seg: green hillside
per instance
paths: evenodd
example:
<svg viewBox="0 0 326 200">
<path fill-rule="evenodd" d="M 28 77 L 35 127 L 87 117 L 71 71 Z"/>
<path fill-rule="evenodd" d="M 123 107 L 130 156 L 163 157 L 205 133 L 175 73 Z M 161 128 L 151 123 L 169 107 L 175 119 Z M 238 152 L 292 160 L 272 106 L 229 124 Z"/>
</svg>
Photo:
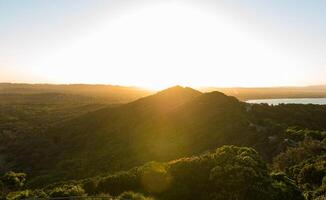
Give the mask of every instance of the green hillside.
<svg viewBox="0 0 326 200">
<path fill-rule="evenodd" d="M 63 181 L 70 182 L 77 179 L 79 184 L 81 179 L 86 180 L 90 177 L 104 177 L 145 164 L 152 161 L 168 163 L 173 160 L 188 156 L 191 161 L 193 156 L 209 153 L 224 145 L 233 145 L 254 148 L 262 157 L 263 162 L 268 166 L 264 176 L 273 186 L 266 185 L 266 191 L 274 187 L 273 179 L 278 180 L 280 185 L 295 184 L 286 181 L 288 177 L 292 178 L 302 192 L 313 197 L 323 196 L 323 178 L 326 174 L 325 168 L 321 168 L 325 148 L 326 106 L 308 105 L 287 105 L 271 106 L 263 104 L 259 105 L 253 105 L 242 102 L 233 97 L 217 92 L 202 93 L 193 89 L 176 86 L 126 104 L 99 108 L 97 110 L 67 118 L 51 126 L 47 126 L 43 129 L 42 134 L 36 134 L 8 143 L 11 139 L 2 138 L 7 145 L 2 151 L 3 173 L 10 170 L 20 171 L 28 174 L 27 188 L 41 188 L 50 184 L 59 185 Z M 126 190 L 133 190 L 137 192 L 147 193 L 136 188 L 121 188 L 116 192 L 105 186 L 99 191 L 117 195 Z M 307 174 L 297 175 L 307 166 L 312 171 L 316 169 L 317 176 L 322 176 L 309 179 Z M 285 173 L 287 175 L 270 175 L 272 171 Z M 120 175 L 114 175 L 118 182 L 125 180 Z M 168 191 L 169 195 L 177 191 Z M 162 199 L 174 199 L 168 197 Z"/>
<path fill-rule="evenodd" d="M 153 160 L 167 160 L 197 153 L 228 143 L 235 144 L 240 137 L 234 133 L 249 134 L 248 123 L 245 116 L 245 105 L 232 97 L 228 97 L 221 93 L 215 92 L 204 94 L 188 88 L 174 87 L 153 95 L 119 107 L 102 109 L 64 123 L 59 127 L 49 130 L 44 139 L 40 139 L 40 143 L 27 154 L 25 158 L 38 152 L 42 162 L 35 165 L 36 171 L 49 170 L 54 170 L 55 177 L 79 178 L 98 173 L 126 169 Z M 29 160 L 39 160 L 38 157 L 22 161 L 25 163 Z M 34 168 L 33 162 L 27 165 Z"/>
</svg>

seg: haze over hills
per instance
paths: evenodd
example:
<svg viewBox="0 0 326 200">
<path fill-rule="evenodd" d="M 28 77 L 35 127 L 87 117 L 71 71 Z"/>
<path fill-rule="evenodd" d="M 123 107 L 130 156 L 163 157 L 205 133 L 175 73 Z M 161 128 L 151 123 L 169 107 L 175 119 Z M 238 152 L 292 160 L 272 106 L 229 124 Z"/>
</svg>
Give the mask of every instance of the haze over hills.
<svg viewBox="0 0 326 200">
<path fill-rule="evenodd" d="M 45 131 L 48 127 L 83 114 L 102 108 L 132 101 L 151 93 L 150 91 L 134 87 L 128 87 L 105 85 L 92 85 L 80 84 L 66 85 L 44 84 L 28 84 L 0 83 L 0 128 L 6 137 L 19 137 L 25 134 L 31 135 L 38 134 Z"/>
<path fill-rule="evenodd" d="M 214 149 L 225 144 L 230 144 L 255 147 L 268 160 L 286 147 L 282 142 L 283 135 L 282 125 L 300 126 L 315 129 L 326 128 L 326 121 L 320 117 L 326 111 L 326 107 L 310 108 L 306 106 L 307 110 L 298 111 L 293 115 L 292 106 L 276 107 L 270 107 L 265 105 L 253 107 L 236 99 L 219 92 L 202 93 L 194 89 L 177 86 L 123 105 L 103 108 L 65 121 L 50 128 L 43 134 L 25 138 L 22 143 L 15 141 L 9 149 L 3 151 L 5 155 L 10 155 L 6 160 L 16 168 L 28 172 L 34 179 L 33 184 L 38 185 L 47 182 L 87 177 L 105 173 L 109 173 L 137 166 L 152 160 L 161 161 L 166 161 L 186 156 L 190 156 Z M 276 137 L 276 140 L 269 140 L 268 137 Z M 311 117 L 306 119 L 307 111 Z M 31 142 L 34 148 L 29 148 Z M 272 147 L 266 149 L 266 145 Z"/>
<path fill-rule="evenodd" d="M 4 94 L 6 95 L 10 94 L 12 95 L 16 94 L 23 95 L 27 95 L 24 97 L 31 98 L 36 97 L 41 95 L 46 96 L 43 94 L 64 94 L 66 98 L 70 98 L 69 97 L 77 99 L 86 99 L 90 102 L 87 103 L 100 103 L 98 102 L 110 104 L 124 103 L 129 102 L 148 95 L 152 93 L 152 91 L 140 88 L 134 87 L 130 87 L 110 85 L 100 85 L 78 84 L 60 84 L 62 85 L 54 84 L 40 84 L 8 83 L 0 83 L 0 95 Z"/>
<path fill-rule="evenodd" d="M 197 155 L 217 155 L 213 152 L 219 147 L 233 151 L 234 147 L 221 147 L 225 145 L 233 145 L 251 147 L 258 151 L 264 160 L 256 162 L 267 162 L 273 170 L 286 171 L 298 166 L 299 171 L 306 169 L 299 164 L 309 158 L 313 158 L 314 163 L 310 164 L 319 168 L 324 150 L 323 140 L 326 136 L 322 130 L 326 130 L 326 106 L 312 105 L 282 105 L 274 106 L 249 104 L 217 91 L 204 93 L 188 87 L 175 86 L 128 103 L 122 103 L 114 105 L 107 103 L 99 103 L 98 99 L 91 101 L 85 101 L 86 95 L 38 92 L 2 93 L 0 133 L 1 140 L 0 157 L 0 172 L 4 173 L 11 170 L 25 172 L 29 175 L 28 188 L 36 188 L 45 187 L 49 190 L 59 184 L 81 185 L 90 194 L 98 192 L 106 192 L 117 195 L 127 190 L 136 190 L 147 194 L 135 179 L 143 169 L 147 169 L 149 161 L 164 162 L 164 166 L 170 166 L 165 170 L 172 170 L 181 166 L 180 173 L 171 172 L 176 178 L 183 175 L 185 169 L 193 170 L 197 159 L 204 161 L 207 157 Z M 179 180 L 188 187 L 193 187 L 194 181 L 183 182 L 194 175 L 187 174 Z M 314 192 L 323 185 L 319 182 L 309 189 L 301 188 L 305 192 Z M 252 151 L 241 147 L 237 151 L 250 153 L 254 160 L 259 158 Z M 264 177 L 272 181 L 276 181 L 262 167 Z M 248 159 L 243 154 L 227 159 Z M 286 174 L 296 180 L 299 185 L 303 185 L 294 174 Z M 205 186 L 197 195 L 201 195 L 211 186 Z M 280 183 L 284 187 L 290 187 L 291 183 Z M 212 166 L 205 161 L 202 166 Z M 84 181 L 92 185 L 91 190 Z M 197 182 L 207 181 L 207 177 Z M 176 192 L 182 196 L 189 194 Z M 166 194 L 174 196 L 171 191 Z M 98 86 L 88 86 L 94 89 Z M 289 191 L 282 195 L 293 193 Z M 122 174 L 121 170 L 128 170 Z M 207 175 L 207 171 L 201 172 Z"/>
<path fill-rule="evenodd" d="M 37 99 L 51 93 L 48 99 L 50 101 L 56 101 L 62 98 L 83 101 L 87 103 L 98 103 L 113 104 L 126 103 L 151 94 L 155 94 L 155 91 L 147 89 L 136 87 L 116 86 L 112 85 L 94 84 L 48 84 L 0 83 L 0 100 L 4 98 L 8 98 L 15 95 L 27 95 L 23 97 L 31 100 L 31 102 L 37 102 Z M 228 88 L 222 87 L 205 87 L 197 88 L 198 91 L 204 92 L 219 91 L 227 95 L 236 97 L 241 100 L 259 99 L 278 98 L 311 98 L 326 97 L 326 85 L 315 85 L 317 86 L 295 87 L 259 87 L 255 88 L 245 87 L 232 87 Z M 54 97 L 54 94 L 58 95 L 62 97 Z"/>
<path fill-rule="evenodd" d="M 314 86 L 291 87 L 251 87 L 253 88 L 247 87 L 233 87 L 229 88 L 213 87 L 200 88 L 200 90 L 204 92 L 215 91 L 220 91 L 228 95 L 237 97 L 241 100 L 258 99 L 282 98 L 315 98 L 326 97 L 326 85 L 316 85 Z"/>
</svg>

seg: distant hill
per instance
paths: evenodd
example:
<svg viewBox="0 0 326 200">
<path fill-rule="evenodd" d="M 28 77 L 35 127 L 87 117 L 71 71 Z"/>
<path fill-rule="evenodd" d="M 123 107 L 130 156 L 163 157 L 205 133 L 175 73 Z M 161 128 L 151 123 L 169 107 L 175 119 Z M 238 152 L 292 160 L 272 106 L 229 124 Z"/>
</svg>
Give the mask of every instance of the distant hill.
<svg viewBox="0 0 326 200">
<path fill-rule="evenodd" d="M 17 143 L 19 137 L 22 141 L 26 135 L 35 136 L 44 132 L 48 128 L 62 122 L 76 117 L 86 113 L 110 106 L 114 106 L 135 100 L 152 93 L 141 88 L 104 85 L 87 85 L 79 84 L 65 85 L 43 84 L 22 84 L 0 83 L 0 137 L 0 143 L 10 145 L 7 140 L 9 138 Z M 0 146 L 0 158 L 2 148 Z"/>
<path fill-rule="evenodd" d="M 326 97 L 326 86 L 322 85 L 317 86 L 297 87 L 267 87 L 247 88 L 241 87 L 227 88 L 211 87 L 201 88 L 198 90 L 205 92 L 215 91 L 219 91 L 231 96 L 235 96 L 241 100 L 258 99 L 279 98 L 311 98 Z"/>
<path fill-rule="evenodd" d="M 53 93 L 58 94 L 72 95 L 73 98 L 80 97 L 81 100 L 87 98 L 97 102 L 101 101 L 103 103 L 124 103 L 129 102 L 148 95 L 154 92 L 145 89 L 134 87 L 129 87 L 109 85 L 101 85 L 79 84 L 63 84 L 59 85 L 53 84 L 30 84 L 8 83 L 0 83 L 0 94 L 11 94 L 30 95 L 26 97 L 30 97 L 36 95 L 45 94 L 49 94 Z"/>
<path fill-rule="evenodd" d="M 66 99 L 71 98 L 76 100 L 77 99 L 92 103 L 102 103 L 117 104 L 130 102 L 155 93 L 155 91 L 145 89 L 137 87 L 130 87 L 109 85 L 76 84 L 63 84 L 59 85 L 53 84 L 38 84 L 0 83 L 0 95 L 13 94 L 28 95 L 27 98 L 34 98 L 34 96 L 42 94 L 64 94 Z M 315 85 L 317 86 L 297 87 L 259 87 L 255 88 L 235 87 L 226 88 L 220 87 L 206 87 L 198 88 L 199 91 L 204 92 L 219 91 L 227 95 L 233 96 L 241 100 L 274 98 L 303 98 L 326 97 L 326 86 L 322 85 Z"/>
</svg>

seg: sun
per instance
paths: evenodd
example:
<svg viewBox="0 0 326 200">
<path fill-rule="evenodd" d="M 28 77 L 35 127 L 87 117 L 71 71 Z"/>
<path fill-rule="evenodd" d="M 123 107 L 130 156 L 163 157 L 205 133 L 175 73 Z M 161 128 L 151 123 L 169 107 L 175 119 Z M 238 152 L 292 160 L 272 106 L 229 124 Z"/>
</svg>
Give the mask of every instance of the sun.
<svg viewBox="0 0 326 200">
<path fill-rule="evenodd" d="M 283 52 L 271 44 L 267 44 L 262 40 L 224 12 L 206 10 L 203 8 L 199 8 L 191 4 L 170 2 L 168 3 L 152 4 L 131 9 L 127 9 L 113 17 L 109 17 L 87 34 L 81 36 L 75 41 L 68 44 L 59 51 L 38 60 L 34 65 L 39 67 L 35 70 L 42 77 L 47 77 L 50 81 L 72 83 L 104 83 L 124 85 L 133 85 L 156 89 L 160 89 L 174 85 L 185 85 L 194 87 L 211 85 L 228 86 L 248 86 L 281 84 L 290 77 L 280 75 L 279 70 L 285 65 L 293 66 L 292 61 L 285 57 Z M 266 77 L 275 75 L 273 80 Z"/>
</svg>

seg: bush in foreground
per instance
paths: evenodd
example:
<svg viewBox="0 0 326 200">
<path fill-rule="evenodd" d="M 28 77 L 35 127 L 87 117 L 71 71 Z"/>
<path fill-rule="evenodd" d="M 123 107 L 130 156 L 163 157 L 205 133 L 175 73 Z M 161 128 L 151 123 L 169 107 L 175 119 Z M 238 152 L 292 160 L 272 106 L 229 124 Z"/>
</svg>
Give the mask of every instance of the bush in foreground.
<svg viewBox="0 0 326 200">
<path fill-rule="evenodd" d="M 304 200 L 303 196 L 295 183 L 284 174 L 269 174 L 266 164 L 255 150 L 251 148 L 231 146 L 224 146 L 217 149 L 216 152 L 203 155 L 185 158 L 165 163 L 149 163 L 141 167 L 136 168 L 129 171 L 123 172 L 100 179 L 96 188 L 91 188 L 98 193 L 109 193 L 113 195 L 121 194 L 124 191 L 133 191 L 152 196 L 158 199 L 171 200 L 182 199 L 193 200 L 234 200 L 253 200 L 257 199 L 274 200 Z"/>
</svg>

